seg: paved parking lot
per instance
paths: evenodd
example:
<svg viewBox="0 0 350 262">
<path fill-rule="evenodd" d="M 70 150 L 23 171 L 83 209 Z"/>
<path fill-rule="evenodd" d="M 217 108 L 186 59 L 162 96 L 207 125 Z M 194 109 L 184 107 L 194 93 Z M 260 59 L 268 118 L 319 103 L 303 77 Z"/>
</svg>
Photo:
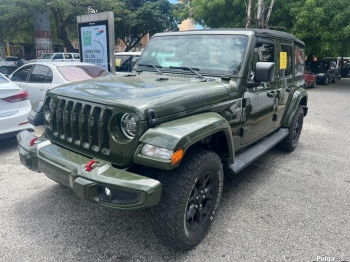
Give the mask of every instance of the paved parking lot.
<svg viewBox="0 0 350 262">
<path fill-rule="evenodd" d="M 42 174 L 32 172 L 20 164 L 15 139 L 0 142 L 0 261 L 299 261 L 350 261 L 350 123 L 350 79 L 343 79 L 335 84 L 320 86 L 309 90 L 309 115 L 305 118 L 303 131 L 299 145 L 293 153 L 288 154 L 275 149 L 271 151 L 235 177 L 226 177 L 220 211 L 207 237 L 191 251 L 179 252 L 161 244 L 153 234 L 147 221 L 147 210 L 142 211 L 124 212 L 101 207 L 80 199 L 70 190 L 51 181 Z"/>
</svg>

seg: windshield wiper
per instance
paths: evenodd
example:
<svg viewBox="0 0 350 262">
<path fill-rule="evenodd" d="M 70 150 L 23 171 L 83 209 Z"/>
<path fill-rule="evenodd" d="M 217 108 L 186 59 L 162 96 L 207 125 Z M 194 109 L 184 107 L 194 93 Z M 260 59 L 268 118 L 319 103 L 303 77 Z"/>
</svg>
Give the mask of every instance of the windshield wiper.
<svg viewBox="0 0 350 262">
<path fill-rule="evenodd" d="M 204 78 L 204 75 L 203 77 L 200 73 L 196 72 L 199 71 L 199 69 L 197 68 L 193 68 L 181 66 L 179 67 L 175 66 L 171 66 L 168 68 L 173 69 L 177 69 L 188 70 L 195 74 L 200 78 Z M 196 71 L 194 70 L 198 70 Z"/>
<path fill-rule="evenodd" d="M 158 68 L 163 68 L 161 66 L 150 64 L 137 64 L 140 66 L 145 66 L 154 68 L 157 72 L 157 73 L 162 75 L 164 73 Z"/>
</svg>

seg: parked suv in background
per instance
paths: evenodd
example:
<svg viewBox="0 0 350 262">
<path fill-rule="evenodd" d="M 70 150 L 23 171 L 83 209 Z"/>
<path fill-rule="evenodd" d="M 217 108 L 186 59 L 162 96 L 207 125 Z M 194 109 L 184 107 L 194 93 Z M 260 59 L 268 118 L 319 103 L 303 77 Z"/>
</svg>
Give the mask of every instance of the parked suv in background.
<svg viewBox="0 0 350 262">
<path fill-rule="evenodd" d="M 326 85 L 330 82 L 335 83 L 337 79 L 337 70 L 334 61 L 322 60 L 320 61 L 314 61 L 310 62 L 310 68 L 311 72 L 315 74 L 317 83 L 323 84 Z"/>
<path fill-rule="evenodd" d="M 335 65 L 336 72 L 336 76 L 338 80 L 341 80 L 341 75 L 342 77 L 341 72 L 342 71 L 341 64 L 341 60 L 340 62 L 341 58 L 339 57 L 324 57 L 319 61 L 328 61 L 333 62 L 333 65 Z"/>
<path fill-rule="evenodd" d="M 118 52 L 120 53 L 115 53 L 116 71 L 117 74 L 124 74 L 132 71 L 133 68 L 136 62 L 141 54 L 141 52 Z"/>
<path fill-rule="evenodd" d="M 18 58 L 14 56 L 10 56 L 6 57 L 6 60 L 3 60 L 1 57 L 0 60 L 0 73 L 4 74 L 4 75 L 12 73 L 17 67 L 17 62 Z"/>
<path fill-rule="evenodd" d="M 53 61 L 57 62 L 61 61 L 66 62 L 80 62 L 80 54 L 78 53 L 46 53 L 40 58 L 35 59 L 28 61 L 31 62 L 38 62 L 36 61 L 47 62 Z"/>
<path fill-rule="evenodd" d="M 70 188 L 79 196 L 98 205 L 124 210 L 150 208 L 150 221 L 156 235 L 167 244 L 182 249 L 190 249 L 203 239 L 217 214 L 224 182 L 224 169 L 236 174 L 276 145 L 289 153 L 296 148 L 301 134 L 304 117 L 307 113 L 307 92 L 302 87 L 304 83 L 304 43 L 288 33 L 261 29 L 212 29 L 163 33 L 155 34 L 136 63 L 133 72 L 126 77 L 116 75 L 63 85 L 48 91 L 44 103 L 44 115 L 45 133 L 39 138 L 24 130 L 17 136 L 21 163 L 34 171 L 42 172 L 55 181 Z"/>
</svg>

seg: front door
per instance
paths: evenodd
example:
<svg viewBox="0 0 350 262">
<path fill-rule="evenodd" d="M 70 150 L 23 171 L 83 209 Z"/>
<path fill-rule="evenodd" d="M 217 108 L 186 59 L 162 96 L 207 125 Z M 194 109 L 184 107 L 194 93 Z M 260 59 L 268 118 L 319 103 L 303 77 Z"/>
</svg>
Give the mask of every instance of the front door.
<svg viewBox="0 0 350 262">
<path fill-rule="evenodd" d="M 274 112 L 274 97 L 276 97 L 276 91 L 277 77 L 275 73 L 275 78 L 272 82 L 264 83 L 257 87 L 252 89 L 247 89 L 244 95 L 246 105 L 242 112 L 243 122 L 243 135 L 241 138 L 241 144 L 243 145 L 248 144 L 258 139 L 267 134 L 270 129 Z M 252 69 L 251 80 L 254 80 L 253 72 L 255 72 L 256 62 L 274 62 L 277 66 L 276 41 L 266 39 L 257 42 L 255 47 L 251 65 Z"/>
</svg>

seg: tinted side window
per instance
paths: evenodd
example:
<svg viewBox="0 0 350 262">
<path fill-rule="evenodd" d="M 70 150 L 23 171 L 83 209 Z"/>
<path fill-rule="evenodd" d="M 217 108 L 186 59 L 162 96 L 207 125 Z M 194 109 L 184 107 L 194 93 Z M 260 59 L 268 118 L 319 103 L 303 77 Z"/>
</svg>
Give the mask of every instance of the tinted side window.
<svg viewBox="0 0 350 262">
<path fill-rule="evenodd" d="M 65 59 L 72 59 L 72 55 L 70 54 L 64 54 Z"/>
<path fill-rule="evenodd" d="M 54 54 L 56 55 L 52 58 L 55 59 L 63 59 L 63 54 Z"/>
<path fill-rule="evenodd" d="M 32 67 L 31 66 L 27 66 L 29 67 L 26 67 L 20 70 L 13 75 L 11 80 L 17 82 L 25 82 L 29 73 L 30 72 Z"/>
<path fill-rule="evenodd" d="M 254 50 L 251 66 L 251 72 L 250 79 L 253 79 L 253 77 L 256 67 L 256 63 L 259 62 L 275 62 L 274 51 L 274 45 L 271 43 L 256 43 Z"/>
<path fill-rule="evenodd" d="M 52 71 L 50 69 L 49 72 L 46 78 L 46 83 L 52 83 L 53 77 Z"/>
<path fill-rule="evenodd" d="M 36 65 L 33 70 L 30 76 L 29 81 L 31 83 L 45 83 L 47 75 L 51 71 L 48 67 L 40 65 Z"/>
<path fill-rule="evenodd" d="M 305 52 L 304 47 L 296 45 L 295 48 L 295 79 L 302 79 L 304 78 L 305 64 Z"/>
<path fill-rule="evenodd" d="M 78 54 L 73 54 L 73 55 L 75 59 L 79 59 L 80 57 L 80 55 Z"/>
<path fill-rule="evenodd" d="M 281 77 L 288 76 L 292 75 L 292 63 L 293 51 L 292 46 L 286 45 L 281 45 L 280 60 L 280 75 Z"/>
</svg>

